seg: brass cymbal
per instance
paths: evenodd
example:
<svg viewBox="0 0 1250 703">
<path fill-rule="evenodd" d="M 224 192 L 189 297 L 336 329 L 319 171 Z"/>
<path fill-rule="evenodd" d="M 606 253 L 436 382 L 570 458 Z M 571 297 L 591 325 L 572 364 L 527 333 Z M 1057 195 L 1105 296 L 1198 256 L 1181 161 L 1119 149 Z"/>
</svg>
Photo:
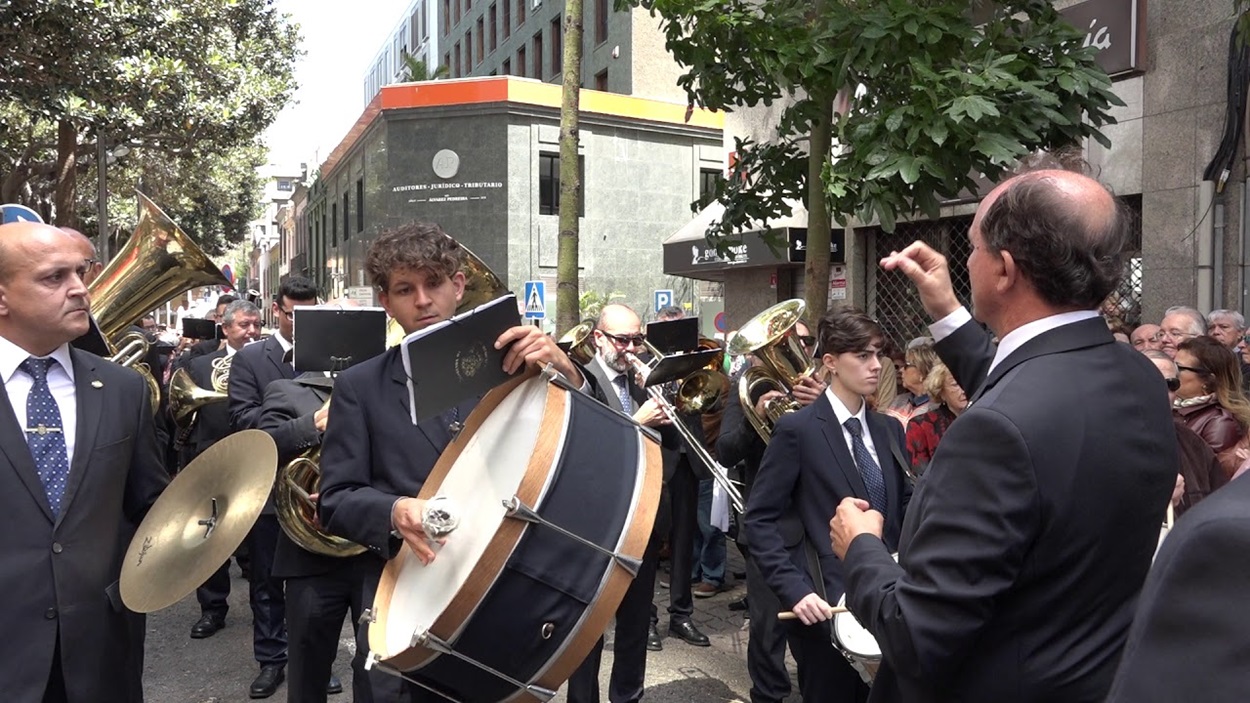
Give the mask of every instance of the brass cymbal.
<svg viewBox="0 0 1250 703">
<path fill-rule="evenodd" d="M 228 436 L 213 445 L 179 473 L 152 507 L 130 543 L 121 572 L 120 591 L 125 606 L 136 612 L 151 612 L 171 605 L 192 592 L 226 561 L 242 542 L 259 516 L 273 486 L 277 468 L 277 449 L 270 435 L 258 430 L 246 430 Z"/>
</svg>

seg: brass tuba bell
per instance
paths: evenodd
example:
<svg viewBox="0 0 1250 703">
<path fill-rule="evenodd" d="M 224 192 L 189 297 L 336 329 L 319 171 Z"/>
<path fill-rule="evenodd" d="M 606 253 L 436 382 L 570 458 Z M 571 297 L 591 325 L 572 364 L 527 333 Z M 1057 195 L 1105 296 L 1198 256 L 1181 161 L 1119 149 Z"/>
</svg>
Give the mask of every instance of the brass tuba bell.
<svg viewBox="0 0 1250 703">
<path fill-rule="evenodd" d="M 557 340 L 557 345 L 573 360 L 584 365 L 589 363 L 596 355 L 596 350 L 593 333 L 597 323 L 592 320 L 585 320 L 569 330 Z"/>
<path fill-rule="evenodd" d="M 196 412 L 205 405 L 226 401 L 228 397 L 224 390 L 207 390 L 195 383 L 185 368 L 179 368 L 172 374 L 169 385 L 169 410 L 178 427 L 185 429 L 189 428 L 194 419 Z"/>
<path fill-rule="evenodd" d="M 728 352 L 735 356 L 752 354 L 760 365 L 748 367 L 739 380 L 739 399 L 746 417 L 765 442 L 769 441 L 776 423 L 785 414 L 796 411 L 801 407 L 791 394 L 794 387 L 801 378 L 811 375 L 816 369 L 815 362 L 803 347 L 794 331 L 807 305 L 800 299 L 791 299 L 770 307 L 757 315 L 741 327 L 728 345 Z M 781 391 L 784 395 L 769 401 L 762 416 L 755 410 L 755 401 L 764 393 L 771 390 Z"/>
</svg>

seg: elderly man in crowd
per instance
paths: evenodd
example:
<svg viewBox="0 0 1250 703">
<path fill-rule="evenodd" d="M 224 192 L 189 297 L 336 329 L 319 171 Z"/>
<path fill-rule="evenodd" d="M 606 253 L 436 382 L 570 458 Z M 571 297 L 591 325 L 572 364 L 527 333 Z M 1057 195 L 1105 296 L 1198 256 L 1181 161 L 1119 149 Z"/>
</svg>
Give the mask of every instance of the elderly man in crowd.
<svg viewBox="0 0 1250 703">
<path fill-rule="evenodd" d="M 1233 310 L 1221 309 L 1212 311 L 1207 317 L 1208 321 L 1207 334 L 1237 352 L 1242 345 L 1246 327 L 1244 316 L 1240 313 Z"/>
<path fill-rule="evenodd" d="M 1204 316 L 1196 309 L 1186 306 L 1173 306 L 1165 311 L 1159 334 L 1161 343 L 1161 350 L 1170 357 L 1175 357 L 1177 346 L 1187 340 L 1205 334 L 1207 330 L 1207 322 Z"/>
<path fill-rule="evenodd" d="M 1157 351 L 1161 350 L 1160 326 L 1153 324 L 1143 324 L 1134 329 L 1130 336 L 1130 342 L 1134 349 L 1144 352 L 1152 350 Z"/>
</svg>

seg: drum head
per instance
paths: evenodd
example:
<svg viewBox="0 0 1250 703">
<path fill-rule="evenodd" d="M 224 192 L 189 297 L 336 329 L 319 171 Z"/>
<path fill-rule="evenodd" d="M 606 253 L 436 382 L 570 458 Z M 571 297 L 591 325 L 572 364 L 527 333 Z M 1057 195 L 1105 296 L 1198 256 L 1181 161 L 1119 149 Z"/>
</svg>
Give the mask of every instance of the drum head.
<svg viewBox="0 0 1250 703">
<path fill-rule="evenodd" d="M 437 487 L 437 495 L 448 497 L 461 515 L 459 527 L 437 551 L 437 559 L 424 567 L 404 548 L 405 567 L 398 572 L 385 614 L 387 627 L 371 628 L 371 632 L 385 632 L 381 642 L 370 636 L 370 647 L 385 659 L 413 646 L 413 634 L 427 632 L 448 608 L 487 550 L 505 518 L 505 508 L 500 498 L 517 494 L 540 434 L 539 430 L 545 411 L 549 384 L 541 378 L 532 378 L 518 386 L 503 399 L 468 439 L 451 469 Z"/>
<path fill-rule="evenodd" d="M 863 659 L 881 659 L 881 652 L 879 646 L 872 634 L 862 626 L 850 611 L 836 614 L 833 619 L 832 627 L 834 636 L 841 649 L 853 656 Z M 838 602 L 838 607 L 845 607 L 845 594 Z"/>
</svg>

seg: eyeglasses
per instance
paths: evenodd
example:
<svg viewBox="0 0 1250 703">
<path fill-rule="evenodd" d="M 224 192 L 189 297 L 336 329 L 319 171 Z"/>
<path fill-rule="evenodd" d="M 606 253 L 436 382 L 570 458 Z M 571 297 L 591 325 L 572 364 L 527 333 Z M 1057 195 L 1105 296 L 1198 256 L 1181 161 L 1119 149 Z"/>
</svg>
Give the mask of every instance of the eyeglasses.
<svg viewBox="0 0 1250 703">
<path fill-rule="evenodd" d="M 1180 379 L 1177 377 L 1167 377 L 1165 379 L 1168 390 L 1172 392 L 1179 390 L 1181 383 Z"/>
<path fill-rule="evenodd" d="M 1210 373 L 1207 369 L 1199 367 L 1194 367 L 1177 364 L 1178 371 L 1188 371 L 1192 373 L 1203 375 L 1207 375 Z"/>
<path fill-rule="evenodd" d="M 811 335 L 798 335 L 798 339 L 803 346 L 808 347 L 813 347 L 816 342 L 815 336 Z"/>
<path fill-rule="evenodd" d="M 279 310 L 282 315 L 288 319 L 293 320 L 294 308 L 288 310 L 279 306 Z"/>
<path fill-rule="evenodd" d="M 1161 330 L 1152 337 L 1152 341 L 1159 342 L 1169 338 L 1175 340 L 1184 340 L 1198 336 L 1196 333 L 1188 333 L 1177 330 Z"/>
<path fill-rule="evenodd" d="M 638 347 L 642 347 L 646 340 L 646 334 L 628 335 L 617 335 L 601 330 L 599 331 L 616 345 L 622 347 L 627 347 L 632 345 Z"/>
</svg>

